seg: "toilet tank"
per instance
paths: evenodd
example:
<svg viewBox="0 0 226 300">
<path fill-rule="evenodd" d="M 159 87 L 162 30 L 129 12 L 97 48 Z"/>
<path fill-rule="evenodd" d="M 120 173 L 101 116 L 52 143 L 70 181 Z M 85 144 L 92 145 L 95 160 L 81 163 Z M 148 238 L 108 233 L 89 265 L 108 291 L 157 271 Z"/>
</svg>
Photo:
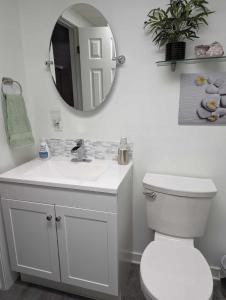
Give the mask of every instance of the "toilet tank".
<svg viewBox="0 0 226 300">
<path fill-rule="evenodd" d="M 202 236 L 204 233 L 211 205 L 213 197 L 216 195 L 217 191 L 215 184 L 211 179 L 186 177 L 170 175 L 147 173 L 143 180 L 144 193 L 146 198 L 147 208 L 147 219 L 149 228 L 161 233 L 177 237 L 192 238 Z"/>
</svg>

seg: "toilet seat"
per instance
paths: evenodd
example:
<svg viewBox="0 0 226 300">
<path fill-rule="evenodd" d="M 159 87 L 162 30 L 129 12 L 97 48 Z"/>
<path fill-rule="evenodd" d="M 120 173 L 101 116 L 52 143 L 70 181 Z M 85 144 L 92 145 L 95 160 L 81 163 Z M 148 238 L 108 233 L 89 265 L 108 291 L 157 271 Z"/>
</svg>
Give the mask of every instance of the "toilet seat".
<svg viewBox="0 0 226 300">
<path fill-rule="evenodd" d="M 188 246 L 167 244 L 159 241 L 152 241 L 146 248 L 142 256 L 140 268 L 141 282 L 142 289 L 147 299 L 160 300 L 210 300 L 212 296 L 213 286 L 213 281 L 211 272 L 209 266 L 201 253 L 197 249 Z"/>
</svg>

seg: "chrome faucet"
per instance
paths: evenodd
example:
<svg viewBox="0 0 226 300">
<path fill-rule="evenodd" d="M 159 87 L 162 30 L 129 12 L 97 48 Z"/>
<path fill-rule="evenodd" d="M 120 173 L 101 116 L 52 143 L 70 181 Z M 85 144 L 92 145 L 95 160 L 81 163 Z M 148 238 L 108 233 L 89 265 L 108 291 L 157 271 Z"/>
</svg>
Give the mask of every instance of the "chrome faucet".
<svg viewBox="0 0 226 300">
<path fill-rule="evenodd" d="M 73 157 L 71 161 L 74 162 L 91 162 L 91 160 L 86 158 L 85 155 L 85 150 L 84 139 L 78 139 L 74 142 L 76 142 L 76 144 L 71 150 L 71 152 L 72 156 L 76 156 L 74 157 Z"/>
<path fill-rule="evenodd" d="M 78 161 L 82 161 L 84 157 L 85 150 L 84 145 L 84 140 L 82 139 L 78 139 L 74 142 L 76 142 L 76 144 L 71 150 L 71 154 L 75 156 L 76 155 L 77 157 L 73 159 L 76 159 Z"/>
</svg>

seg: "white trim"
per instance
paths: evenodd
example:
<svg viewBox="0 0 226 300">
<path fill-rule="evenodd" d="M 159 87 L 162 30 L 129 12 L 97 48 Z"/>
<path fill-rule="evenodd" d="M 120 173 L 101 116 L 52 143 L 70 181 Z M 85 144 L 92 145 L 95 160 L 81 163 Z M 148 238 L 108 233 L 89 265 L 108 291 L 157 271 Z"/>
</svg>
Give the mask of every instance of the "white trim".
<svg viewBox="0 0 226 300">
<path fill-rule="evenodd" d="M 212 274 L 214 280 L 220 280 L 220 267 L 212 266 L 210 266 L 210 267 Z"/>
<path fill-rule="evenodd" d="M 115 296 L 107 294 L 100 292 L 93 291 L 75 286 L 72 286 L 61 282 L 57 282 L 39 277 L 31 276 L 32 275 L 21 274 L 21 279 L 22 281 L 32 283 L 37 285 L 46 287 L 71 294 L 78 295 L 91 299 L 108 300 L 121 300 L 121 296 Z"/>
<path fill-rule="evenodd" d="M 131 252 L 131 262 L 135 264 L 140 264 L 141 259 L 142 255 L 142 253 L 140 252 Z"/>
<path fill-rule="evenodd" d="M 131 262 L 135 264 L 140 264 L 141 259 L 142 255 L 142 253 L 140 252 L 131 252 Z M 220 280 L 220 267 L 214 266 L 210 266 L 210 267 L 212 274 L 214 280 Z"/>
</svg>

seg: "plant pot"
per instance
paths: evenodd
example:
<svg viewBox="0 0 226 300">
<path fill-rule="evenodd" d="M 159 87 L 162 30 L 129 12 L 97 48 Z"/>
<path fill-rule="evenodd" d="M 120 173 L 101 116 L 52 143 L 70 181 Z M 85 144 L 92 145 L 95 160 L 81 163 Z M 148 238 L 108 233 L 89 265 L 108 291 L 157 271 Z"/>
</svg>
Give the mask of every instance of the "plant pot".
<svg viewBox="0 0 226 300">
<path fill-rule="evenodd" d="M 171 42 L 166 44 L 166 58 L 165 56 L 166 61 L 177 60 L 183 59 L 185 58 L 185 54 L 186 44 L 185 42 Z"/>
</svg>

